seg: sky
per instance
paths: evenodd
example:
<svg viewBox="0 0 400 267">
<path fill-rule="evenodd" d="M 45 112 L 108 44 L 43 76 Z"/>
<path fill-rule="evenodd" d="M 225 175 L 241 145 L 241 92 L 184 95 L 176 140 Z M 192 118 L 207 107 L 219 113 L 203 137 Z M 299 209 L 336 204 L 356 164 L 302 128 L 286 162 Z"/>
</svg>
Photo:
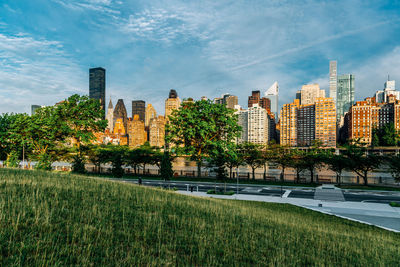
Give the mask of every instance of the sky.
<svg viewBox="0 0 400 267">
<path fill-rule="evenodd" d="M 235 0 L 201 1 L 150 0 L 138 1 L 106 0 L 0 0 L 0 113 L 11 112 L 25 112 L 29 114 L 31 104 L 51 105 L 73 94 L 88 94 L 88 68 L 103 66 L 106 70 L 106 103 L 111 98 L 115 106 L 117 99 L 123 98 L 129 114 L 132 100 L 143 100 L 154 105 L 159 114 L 164 114 L 164 102 L 171 88 L 176 89 L 181 99 L 191 97 L 195 99 L 206 96 L 212 99 L 226 93 L 237 95 L 241 106 L 247 107 L 247 98 L 253 90 L 265 91 L 277 80 L 280 87 L 279 106 L 294 100 L 296 91 L 304 84 L 317 83 L 328 92 L 330 60 L 338 60 L 338 74 L 351 73 L 355 75 L 356 89 L 356 100 L 361 100 L 382 89 L 388 75 L 400 85 L 400 1 L 280 1 Z"/>
</svg>

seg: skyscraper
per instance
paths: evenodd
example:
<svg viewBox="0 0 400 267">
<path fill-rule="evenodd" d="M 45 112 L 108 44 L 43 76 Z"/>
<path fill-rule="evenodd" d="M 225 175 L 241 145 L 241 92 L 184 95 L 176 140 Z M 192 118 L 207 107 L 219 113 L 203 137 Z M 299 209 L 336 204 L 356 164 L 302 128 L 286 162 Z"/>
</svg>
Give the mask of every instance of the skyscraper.
<svg viewBox="0 0 400 267">
<path fill-rule="evenodd" d="M 313 104 L 309 104 L 307 105 L 301 105 L 297 110 L 297 145 L 300 146 L 310 146 L 314 143 L 312 143 L 315 139 L 315 105 Z"/>
<path fill-rule="evenodd" d="M 325 90 L 321 90 L 318 84 L 310 84 L 306 85 L 303 85 L 301 89 L 301 105 L 314 104 L 316 99 L 317 98 L 321 97 L 325 97 Z"/>
<path fill-rule="evenodd" d="M 111 100 L 111 98 L 107 109 L 106 120 L 108 121 L 107 128 L 112 134 L 114 127 L 114 118 L 113 120 L 114 113 L 113 115 L 114 111 L 113 105 Z"/>
<path fill-rule="evenodd" d="M 162 147 L 164 146 L 165 142 L 165 120 L 164 116 L 160 116 L 153 118 L 150 122 L 149 130 L 149 134 L 150 138 L 149 137 L 150 144 L 151 146 Z"/>
<path fill-rule="evenodd" d="M 225 94 L 220 97 L 214 99 L 214 103 L 218 104 L 222 104 L 226 106 L 226 107 L 231 109 L 235 109 L 235 106 L 238 105 L 238 97 L 233 95 L 227 94 Z"/>
<path fill-rule="evenodd" d="M 279 87 L 278 82 L 274 82 L 270 87 L 265 93 L 265 97 L 269 99 L 270 101 L 270 111 L 275 114 L 275 118 L 278 118 L 278 111 L 279 91 Z"/>
<path fill-rule="evenodd" d="M 248 109 L 248 136 L 247 134 L 248 139 L 247 141 L 252 143 L 264 145 L 268 143 L 270 139 L 269 135 L 270 131 L 269 126 L 269 121 L 268 114 L 266 109 L 259 106 L 259 104 L 253 104 L 253 106 Z"/>
<path fill-rule="evenodd" d="M 315 140 L 321 141 L 324 146 L 331 147 L 336 147 L 336 108 L 333 99 L 325 97 L 321 97 L 316 99 L 315 104 Z"/>
<path fill-rule="evenodd" d="M 156 118 L 156 111 L 154 107 L 149 103 L 146 108 L 145 125 L 145 127 L 148 127 L 150 124 L 151 119 Z"/>
<path fill-rule="evenodd" d="M 165 118 L 167 122 L 169 121 L 169 117 L 172 113 L 173 110 L 178 109 L 179 109 L 181 102 L 176 91 L 173 89 L 171 89 L 169 94 L 169 98 L 165 100 Z"/>
<path fill-rule="evenodd" d="M 129 137 L 128 141 L 129 147 L 135 148 L 140 146 L 144 144 L 147 140 L 147 134 L 145 130 L 144 121 L 140 120 L 139 115 L 135 114 L 133 118 L 129 118 L 128 123 L 127 121 L 128 128 L 127 132 Z"/>
<path fill-rule="evenodd" d="M 351 74 L 346 74 L 342 75 L 339 75 L 337 79 L 336 105 L 337 120 L 339 121 L 343 115 L 344 118 L 345 113 L 349 111 L 350 107 L 354 104 L 355 80 L 355 76 Z"/>
<path fill-rule="evenodd" d="M 257 104 L 261 107 L 265 109 L 269 112 L 271 112 L 270 107 L 271 109 L 271 103 L 269 98 L 263 97 L 261 99 L 260 95 L 260 91 L 258 90 L 254 91 L 252 91 L 252 95 L 248 97 L 248 108 L 252 107 L 253 105 Z"/>
<path fill-rule="evenodd" d="M 280 144 L 282 145 L 295 146 L 297 145 L 297 111 L 300 106 L 300 101 L 299 99 L 295 99 L 292 103 L 288 104 L 284 104 L 281 111 L 280 130 Z"/>
<path fill-rule="evenodd" d="M 105 112 L 105 69 L 100 67 L 96 68 L 93 68 L 89 69 L 89 97 L 94 99 L 98 99 L 104 112 Z"/>
<path fill-rule="evenodd" d="M 146 109 L 145 101 L 141 100 L 135 100 L 133 101 L 132 102 L 132 117 L 133 119 L 135 115 L 139 115 L 139 120 L 143 121 L 143 122 L 145 121 Z"/>
<path fill-rule="evenodd" d="M 330 61 L 329 66 L 329 83 L 330 91 L 329 96 L 334 99 L 333 100 L 336 104 L 337 92 L 337 61 Z"/>
<path fill-rule="evenodd" d="M 123 99 L 119 99 L 117 102 L 117 103 L 113 112 L 114 129 L 117 121 L 121 121 L 118 123 L 122 123 L 122 127 L 123 126 L 126 133 L 127 129 L 127 122 L 128 118 L 127 117 L 127 113 L 126 108 L 124 104 Z"/>
</svg>

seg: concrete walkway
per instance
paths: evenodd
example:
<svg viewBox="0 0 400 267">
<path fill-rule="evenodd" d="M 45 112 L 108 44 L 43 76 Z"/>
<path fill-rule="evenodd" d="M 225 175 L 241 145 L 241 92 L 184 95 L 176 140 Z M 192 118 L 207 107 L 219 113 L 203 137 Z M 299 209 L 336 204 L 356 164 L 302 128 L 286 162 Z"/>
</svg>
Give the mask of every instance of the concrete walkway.
<svg viewBox="0 0 400 267">
<path fill-rule="evenodd" d="M 390 205 L 386 204 L 360 202 L 332 201 L 316 199 L 307 199 L 284 197 L 265 196 L 241 194 L 229 196 L 221 195 L 212 195 L 205 192 L 176 191 L 179 193 L 187 195 L 202 197 L 206 197 L 237 200 L 258 201 L 264 202 L 283 203 L 290 204 L 309 209 L 323 213 L 332 215 L 350 220 L 372 225 L 391 231 L 398 232 L 400 233 L 400 208 L 391 207 Z"/>
</svg>

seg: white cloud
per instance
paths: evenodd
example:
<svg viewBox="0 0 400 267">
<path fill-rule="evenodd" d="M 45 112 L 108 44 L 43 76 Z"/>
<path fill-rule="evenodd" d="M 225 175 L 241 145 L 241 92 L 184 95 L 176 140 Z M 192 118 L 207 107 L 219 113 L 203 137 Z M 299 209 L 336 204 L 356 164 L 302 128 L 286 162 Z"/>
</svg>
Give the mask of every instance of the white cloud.
<svg viewBox="0 0 400 267">
<path fill-rule="evenodd" d="M 86 90 L 82 90 L 85 82 L 81 79 L 86 76 L 80 69 L 77 63 L 72 60 L 63 50 L 62 44 L 56 41 L 51 41 L 43 39 L 36 39 L 26 34 L 22 34 L 11 36 L 0 34 L 0 97 L 2 104 L 0 107 L 0 113 L 7 112 L 29 112 L 31 104 L 51 105 L 62 99 L 63 99 L 74 93 L 86 94 Z"/>
</svg>

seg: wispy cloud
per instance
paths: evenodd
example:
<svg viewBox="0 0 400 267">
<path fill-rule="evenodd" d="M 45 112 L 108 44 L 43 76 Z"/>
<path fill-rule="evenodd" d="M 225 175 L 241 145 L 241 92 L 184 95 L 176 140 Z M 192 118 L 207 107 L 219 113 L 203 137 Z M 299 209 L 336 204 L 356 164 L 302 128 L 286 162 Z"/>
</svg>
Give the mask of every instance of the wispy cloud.
<svg viewBox="0 0 400 267">
<path fill-rule="evenodd" d="M 129 15 L 130 16 L 126 19 L 121 18 L 116 24 L 121 32 L 130 36 L 134 40 L 139 40 L 156 41 L 168 43 L 173 42 L 181 43 L 190 39 L 205 40 L 209 38 L 207 30 L 200 28 L 198 24 L 193 23 L 189 18 L 190 14 L 171 11 L 160 8 L 158 9 L 147 9 L 143 11 Z"/>
<path fill-rule="evenodd" d="M 0 88 L 4 88 L 0 91 L 0 98 L 5 104 L 0 105 L 0 113 L 5 112 L 28 112 L 31 104 L 43 104 L 50 105 L 66 97 L 72 93 L 76 92 L 85 93 L 80 87 L 83 83 L 79 76 L 84 77 L 84 75 L 77 64 L 69 56 L 64 53 L 62 44 L 56 41 L 51 41 L 43 39 L 37 39 L 25 34 L 10 36 L 4 34 L 0 34 Z"/>
<path fill-rule="evenodd" d="M 86 0 L 82 1 L 70 0 L 52 0 L 52 1 L 61 5 L 66 8 L 81 12 L 84 11 L 94 11 L 112 15 L 116 15 L 120 14 L 120 11 L 113 8 L 112 6 L 113 2 L 110 0 Z"/>
</svg>

